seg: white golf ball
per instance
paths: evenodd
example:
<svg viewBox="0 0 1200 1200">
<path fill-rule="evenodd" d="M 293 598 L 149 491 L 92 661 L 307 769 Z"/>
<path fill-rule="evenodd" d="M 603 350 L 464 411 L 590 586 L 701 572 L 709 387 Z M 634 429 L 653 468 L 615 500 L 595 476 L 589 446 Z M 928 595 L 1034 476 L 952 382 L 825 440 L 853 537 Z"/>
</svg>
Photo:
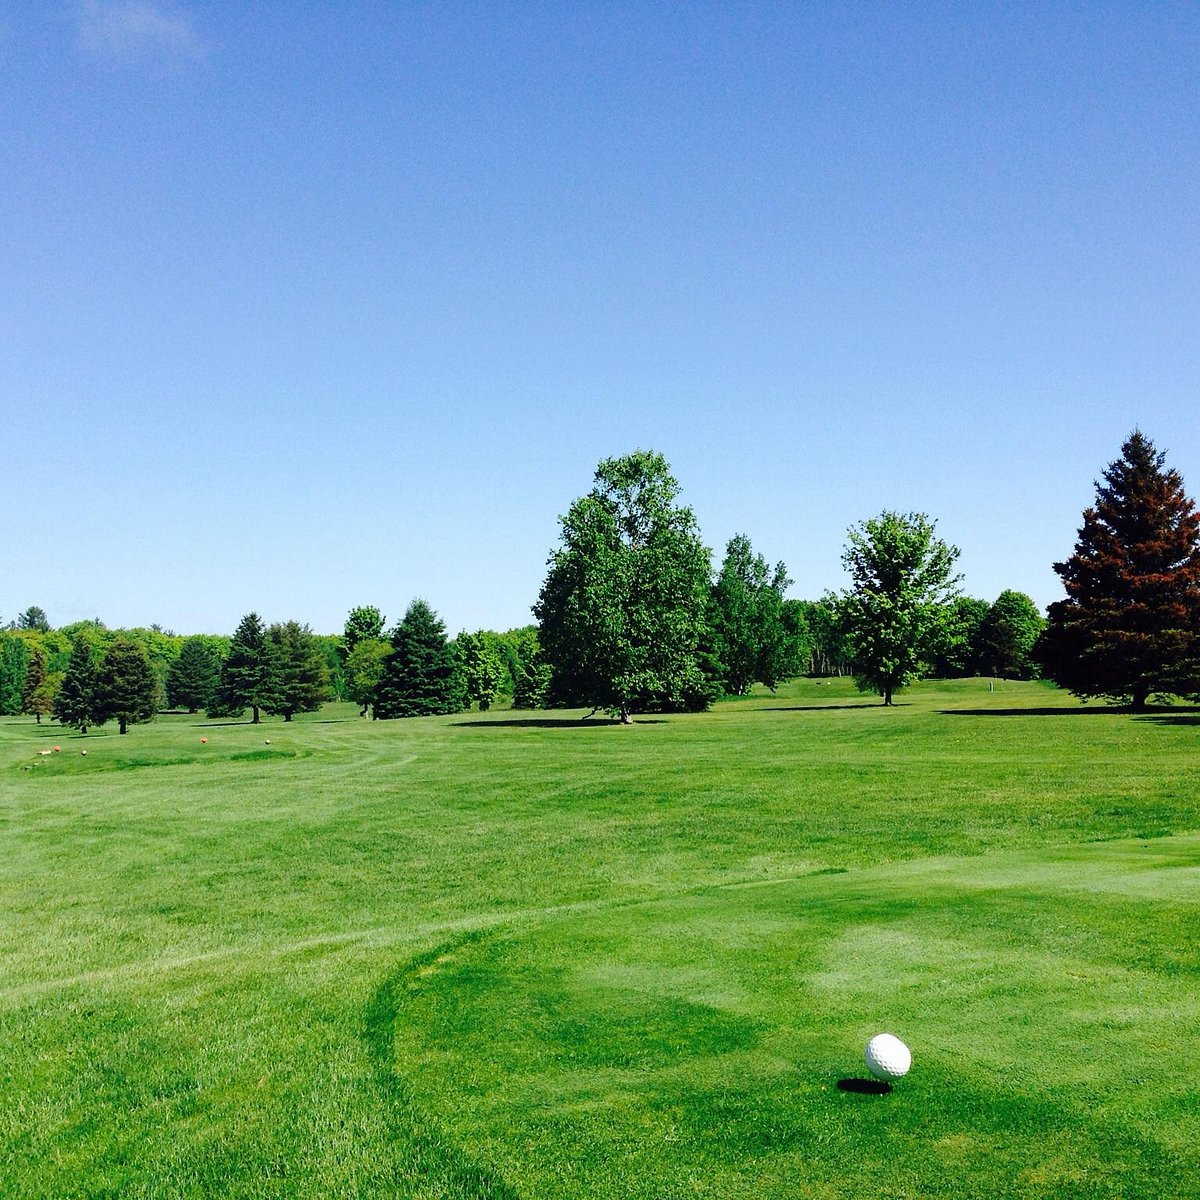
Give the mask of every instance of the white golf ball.
<svg viewBox="0 0 1200 1200">
<path fill-rule="evenodd" d="M 909 1071 L 911 1064 L 911 1051 L 900 1039 L 889 1033 L 880 1033 L 871 1038 L 867 1044 L 865 1052 L 865 1064 L 871 1075 L 880 1080 L 893 1080 L 901 1078 Z"/>
</svg>

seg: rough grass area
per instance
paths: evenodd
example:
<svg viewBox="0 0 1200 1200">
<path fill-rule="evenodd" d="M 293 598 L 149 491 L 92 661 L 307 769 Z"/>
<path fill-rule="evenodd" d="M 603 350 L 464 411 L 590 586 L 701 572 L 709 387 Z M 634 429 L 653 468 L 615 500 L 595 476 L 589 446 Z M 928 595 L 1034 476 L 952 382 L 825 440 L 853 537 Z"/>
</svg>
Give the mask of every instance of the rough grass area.
<svg viewBox="0 0 1200 1200">
<path fill-rule="evenodd" d="M 1075 701 L 1047 687 L 970 681 L 921 685 L 888 711 L 841 683 L 802 682 L 697 716 L 667 717 L 626 728 L 569 714 L 504 712 L 386 723 L 361 722 L 351 707 L 256 727 L 175 715 L 122 736 L 0 720 L 0 1194 L 25 1197 L 639 1197 L 1200 1197 L 1194 1153 L 1200 1130 L 1187 1054 L 1200 1033 L 1196 932 L 1200 901 L 1200 714 L 1184 708 L 1137 716 Z M 866 1037 L 886 1028 L 913 1047 L 914 1069 L 885 1096 L 840 1090 L 838 1082 L 860 1076 Z"/>
</svg>

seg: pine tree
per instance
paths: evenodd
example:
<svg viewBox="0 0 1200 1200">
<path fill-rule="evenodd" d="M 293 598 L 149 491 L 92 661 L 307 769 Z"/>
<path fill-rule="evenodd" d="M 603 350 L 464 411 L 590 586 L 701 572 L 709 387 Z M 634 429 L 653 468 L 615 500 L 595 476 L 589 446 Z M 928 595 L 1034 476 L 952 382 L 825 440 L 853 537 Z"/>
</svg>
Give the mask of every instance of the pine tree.
<svg viewBox="0 0 1200 1200">
<path fill-rule="evenodd" d="M 206 637 L 198 635 L 185 639 L 176 659 L 168 671 L 166 685 L 168 703 L 171 708 L 186 708 L 191 714 L 211 704 L 220 679 L 221 662 L 217 652 Z"/>
<path fill-rule="evenodd" d="M 251 612 L 243 618 L 231 640 L 229 652 L 222 666 L 216 694 L 208 711 L 210 716 L 240 716 L 248 706 L 252 709 L 252 724 L 260 723 L 260 711 L 274 695 L 275 686 L 272 656 L 267 647 L 264 627 L 257 613 Z"/>
<path fill-rule="evenodd" d="M 116 719 L 119 726 L 119 734 L 125 735 L 129 724 L 146 722 L 154 718 L 157 683 L 145 651 L 140 645 L 120 636 L 109 648 L 97 672 L 97 709 L 103 720 Z"/>
<path fill-rule="evenodd" d="M 294 714 L 317 711 L 330 695 L 328 665 L 312 631 L 294 620 L 283 624 L 273 624 L 266 632 L 266 647 L 272 662 L 272 691 L 263 701 L 264 710 L 273 715 L 280 715 L 289 723 Z"/>
<path fill-rule="evenodd" d="M 76 727 L 85 735 L 90 727 L 104 724 L 104 719 L 98 701 L 98 689 L 97 670 L 90 643 L 80 636 L 74 644 L 62 682 L 54 702 L 54 716 L 61 724 Z"/>
<path fill-rule="evenodd" d="M 1045 629 L 1035 645 L 1034 655 L 1047 677 L 1081 697 L 1107 697 L 1143 711 L 1150 695 L 1158 693 L 1188 694 L 1194 689 L 1187 663 L 1194 662 L 1200 627 L 1200 517 L 1177 471 L 1164 469 L 1165 456 L 1138 430 L 1122 446 L 1121 457 L 1110 464 L 1096 485 L 1096 504 L 1085 510 L 1072 557 L 1054 565 L 1068 595 L 1050 606 Z"/>
<path fill-rule="evenodd" d="M 49 694 L 46 656 L 40 647 L 36 646 L 32 649 L 26 674 L 21 703 L 21 713 L 34 716 L 39 725 L 43 715 L 48 715 L 52 710 L 52 701 Z"/>
<path fill-rule="evenodd" d="M 453 647 L 447 641 L 444 625 L 425 601 L 418 599 L 411 604 L 403 619 L 391 634 L 392 651 L 385 662 L 374 705 L 374 716 L 381 719 L 459 712 L 466 706 L 466 695 L 459 663 Z"/>
</svg>

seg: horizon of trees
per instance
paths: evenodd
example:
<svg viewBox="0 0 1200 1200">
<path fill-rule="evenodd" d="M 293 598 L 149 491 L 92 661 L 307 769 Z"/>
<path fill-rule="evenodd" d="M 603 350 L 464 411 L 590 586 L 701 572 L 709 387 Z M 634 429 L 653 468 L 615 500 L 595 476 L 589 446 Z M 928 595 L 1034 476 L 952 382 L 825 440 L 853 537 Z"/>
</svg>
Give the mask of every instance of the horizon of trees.
<svg viewBox="0 0 1200 1200">
<path fill-rule="evenodd" d="M 317 634 L 295 620 L 266 625 L 252 612 L 233 635 L 180 635 L 159 627 L 110 630 L 97 618 L 54 629 L 44 609 L 32 604 L 0 630 L 0 715 L 54 716 L 76 726 L 114 718 L 124 727 L 165 709 L 290 718 L 330 699 L 355 702 L 363 715 L 388 716 L 468 707 L 586 705 L 628 720 L 636 711 L 707 708 L 716 697 L 744 695 L 755 682 L 770 687 L 795 675 L 850 675 L 888 702 L 907 682 L 920 677 L 1045 677 L 1083 697 L 1103 696 L 1143 708 L 1150 695 L 1200 695 L 1200 519 L 1179 478 L 1140 431 L 1133 432 L 1097 487 L 1097 503 L 1085 511 L 1074 555 L 1055 566 L 1068 594 L 1043 616 L 1026 594 L 1007 588 L 992 602 L 961 594 L 951 569 L 959 551 L 934 537 L 935 523 L 923 514 L 883 513 L 850 529 L 843 558 L 852 586 L 814 599 L 789 598 L 786 564 L 769 565 L 744 533 L 732 537 L 716 567 L 663 456 L 643 451 L 599 464 L 592 490 L 570 507 L 534 610 L 538 623 L 502 632 L 480 629 L 448 638 L 441 620 L 424 601 L 413 601 L 404 620 L 420 618 L 428 645 L 417 655 L 403 620 L 386 632 L 384 614 L 371 604 L 352 608 L 341 634 Z M 79 673 L 99 675 L 113 651 L 149 699 L 127 693 L 119 706 L 79 707 Z M 418 661 L 438 662 L 439 696 L 408 694 Z M 401 672 L 396 655 L 405 645 L 410 664 Z"/>
</svg>

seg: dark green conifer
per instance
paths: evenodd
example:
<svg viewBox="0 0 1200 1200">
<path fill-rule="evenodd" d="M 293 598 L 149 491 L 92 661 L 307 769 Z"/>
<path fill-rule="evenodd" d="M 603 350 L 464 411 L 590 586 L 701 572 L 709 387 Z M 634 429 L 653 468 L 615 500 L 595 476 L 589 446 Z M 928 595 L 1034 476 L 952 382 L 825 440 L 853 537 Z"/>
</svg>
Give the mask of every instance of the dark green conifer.
<svg viewBox="0 0 1200 1200">
<path fill-rule="evenodd" d="M 220 677 L 221 663 L 216 651 L 205 636 L 193 636 L 185 640 L 175 661 L 168 671 L 166 683 L 168 703 L 172 708 L 184 708 L 193 713 L 210 705 L 216 692 Z"/>
<path fill-rule="evenodd" d="M 457 656 L 446 637 L 444 625 L 425 601 L 417 599 L 411 604 L 403 619 L 391 634 L 393 650 L 386 661 L 375 699 L 374 716 L 382 719 L 459 712 L 466 706 L 465 688 Z"/>
<path fill-rule="evenodd" d="M 248 706 L 252 709 L 252 723 L 259 723 L 261 710 L 275 696 L 274 659 L 267 647 L 265 629 L 257 613 L 251 612 L 243 618 L 231 640 L 229 653 L 222 666 L 216 694 L 208 710 L 210 716 L 240 716 Z"/>
<path fill-rule="evenodd" d="M 328 667 L 311 629 L 293 620 L 282 624 L 273 624 L 266 632 L 267 649 L 272 661 L 273 691 L 263 702 L 264 710 L 273 715 L 282 715 L 285 721 L 290 721 L 295 713 L 317 711 L 330 696 Z"/>
<path fill-rule="evenodd" d="M 61 724 L 76 727 L 85 735 L 91 726 L 104 724 L 104 719 L 98 704 L 98 689 L 97 670 L 90 643 L 80 636 L 74 644 L 62 682 L 54 702 L 54 716 Z"/>
<path fill-rule="evenodd" d="M 102 720 L 117 719 L 120 734 L 125 734 L 129 724 L 150 721 L 155 714 L 156 680 L 145 651 L 140 645 L 121 636 L 109 648 L 97 672 L 97 708 Z"/>
</svg>

